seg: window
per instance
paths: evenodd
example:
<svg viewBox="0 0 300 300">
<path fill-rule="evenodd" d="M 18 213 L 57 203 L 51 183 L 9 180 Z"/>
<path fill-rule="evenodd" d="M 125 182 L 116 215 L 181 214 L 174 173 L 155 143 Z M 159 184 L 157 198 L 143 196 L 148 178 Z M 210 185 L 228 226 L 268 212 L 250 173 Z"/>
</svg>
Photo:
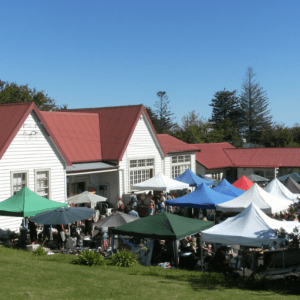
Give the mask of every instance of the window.
<svg viewBox="0 0 300 300">
<path fill-rule="evenodd" d="M 211 177 L 212 179 L 220 181 L 222 178 L 221 173 L 219 172 L 217 173 L 211 173 Z"/>
<path fill-rule="evenodd" d="M 26 187 L 28 187 L 28 171 L 17 171 L 15 172 L 11 172 L 11 185 L 12 195 L 14 195 L 23 188 Z"/>
<path fill-rule="evenodd" d="M 270 180 L 274 179 L 274 175 L 275 173 L 274 169 L 262 169 L 258 170 L 255 170 L 254 173 L 256 175 L 258 175 L 268 179 L 272 179 Z"/>
<path fill-rule="evenodd" d="M 183 173 L 189 168 L 191 168 L 191 155 L 180 155 L 178 156 L 172 156 L 172 178 L 175 178 L 179 176 Z"/>
<path fill-rule="evenodd" d="M 50 170 L 35 170 L 35 192 L 39 195 L 48 199 L 50 198 Z"/>
<path fill-rule="evenodd" d="M 132 185 L 142 182 L 149 179 L 153 177 L 154 171 L 154 159 L 138 159 L 134 160 L 130 160 L 130 164 L 129 162 L 130 168 L 129 172 L 130 176 L 130 190 Z"/>
</svg>

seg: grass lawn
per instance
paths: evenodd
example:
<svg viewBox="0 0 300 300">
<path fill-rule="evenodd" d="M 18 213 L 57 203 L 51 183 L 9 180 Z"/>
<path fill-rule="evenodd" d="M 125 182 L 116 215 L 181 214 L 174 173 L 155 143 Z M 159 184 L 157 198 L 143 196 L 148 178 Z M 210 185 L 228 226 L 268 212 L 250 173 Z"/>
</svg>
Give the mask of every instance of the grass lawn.
<svg viewBox="0 0 300 300">
<path fill-rule="evenodd" d="M 106 266 L 102 267 L 98 266 L 92 267 L 70 264 L 74 256 L 57 254 L 58 255 L 37 257 L 27 252 L 6 248 L 0 245 L 0 276 L 1 280 L 0 299 L 108 299 L 183 299 L 277 299 L 299 299 L 298 296 L 280 294 L 266 291 L 256 291 L 233 288 L 226 288 L 219 282 L 225 279 L 221 275 L 212 273 L 204 275 L 200 272 L 193 272 L 178 270 L 168 270 L 156 267 L 144 267 L 139 265 L 129 268 Z"/>
</svg>

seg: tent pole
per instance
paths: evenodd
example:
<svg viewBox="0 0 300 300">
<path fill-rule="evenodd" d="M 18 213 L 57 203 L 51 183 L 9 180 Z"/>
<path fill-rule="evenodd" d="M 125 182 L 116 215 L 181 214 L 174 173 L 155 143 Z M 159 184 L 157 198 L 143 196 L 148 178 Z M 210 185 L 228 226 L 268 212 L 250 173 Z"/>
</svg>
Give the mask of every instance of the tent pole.
<svg viewBox="0 0 300 300">
<path fill-rule="evenodd" d="M 282 254 L 283 258 L 283 272 L 285 271 L 285 263 L 284 250 L 286 249 L 283 249 L 283 256 Z M 283 275 L 284 281 L 285 279 L 285 273 L 283 273 Z"/>
<path fill-rule="evenodd" d="M 175 263 L 177 270 L 178 268 L 178 252 L 177 245 L 177 241 L 175 241 L 177 240 L 173 241 L 173 244 L 175 256 Z"/>
<path fill-rule="evenodd" d="M 201 267 L 202 273 L 204 269 L 203 266 L 203 252 L 202 241 L 202 237 L 200 237 L 200 241 L 201 253 Z"/>
<path fill-rule="evenodd" d="M 112 256 L 114 254 L 114 250 L 113 252 L 114 248 L 114 234 L 113 232 L 112 237 L 111 248 Z"/>
</svg>

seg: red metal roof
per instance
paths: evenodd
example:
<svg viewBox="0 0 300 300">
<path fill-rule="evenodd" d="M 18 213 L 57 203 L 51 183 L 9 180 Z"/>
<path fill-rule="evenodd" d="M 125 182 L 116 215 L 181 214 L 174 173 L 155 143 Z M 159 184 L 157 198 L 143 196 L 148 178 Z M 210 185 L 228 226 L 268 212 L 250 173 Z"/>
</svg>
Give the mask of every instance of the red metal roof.
<svg viewBox="0 0 300 300">
<path fill-rule="evenodd" d="M 266 168 L 291 167 L 300 167 L 300 148 L 248 148 L 246 149 L 223 149 L 232 162 L 233 167 L 262 167 Z"/>
<path fill-rule="evenodd" d="M 99 122 L 101 139 L 102 157 L 103 160 L 115 160 L 119 161 L 122 160 L 123 155 L 127 147 L 134 130 L 139 119 L 143 111 L 157 139 L 156 132 L 149 117 L 145 108 L 143 105 L 133 105 L 131 106 L 107 107 L 99 108 L 95 108 L 73 109 L 67 111 L 90 113 L 97 113 L 99 116 Z"/>
<path fill-rule="evenodd" d="M 242 177 L 237 180 L 237 181 L 232 184 L 233 186 L 242 190 L 248 191 L 247 190 L 252 186 L 253 186 L 254 183 L 250 180 L 244 175 Z"/>
<path fill-rule="evenodd" d="M 42 123 L 46 130 L 49 134 L 58 148 L 60 152 L 65 159 L 68 166 L 71 164 L 63 150 L 58 143 L 55 138 L 51 130 L 47 125 L 40 112 L 34 102 L 27 102 L 23 103 L 18 103 L 0 104 L 0 109 L 0 160 L 4 154 L 12 141 L 31 112 L 34 111 L 38 118 Z"/>
<path fill-rule="evenodd" d="M 47 124 L 51 129 L 58 143 L 64 150 L 69 160 L 73 163 L 100 161 L 102 160 L 102 155 L 100 138 L 99 117 L 97 113 L 85 113 L 63 112 L 50 112 L 40 112 Z"/>
<path fill-rule="evenodd" d="M 195 145 L 188 144 L 168 134 L 158 134 L 158 139 L 161 146 L 164 152 L 164 153 L 181 152 L 199 151 L 199 148 L 194 146 Z"/>
<path fill-rule="evenodd" d="M 201 152 L 196 153 L 196 161 L 200 164 L 204 166 L 208 169 L 212 169 L 223 168 L 232 166 L 232 162 L 224 151 L 225 148 L 231 148 L 235 149 L 235 147 L 230 144 L 226 142 L 222 142 L 224 143 L 207 143 L 193 144 L 193 145 L 201 150 Z"/>
</svg>

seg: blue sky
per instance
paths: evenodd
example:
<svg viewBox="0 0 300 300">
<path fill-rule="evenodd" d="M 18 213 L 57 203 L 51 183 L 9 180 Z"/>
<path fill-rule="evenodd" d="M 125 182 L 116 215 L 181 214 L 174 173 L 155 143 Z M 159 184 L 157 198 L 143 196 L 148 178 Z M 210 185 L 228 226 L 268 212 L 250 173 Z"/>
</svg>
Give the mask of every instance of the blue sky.
<svg viewBox="0 0 300 300">
<path fill-rule="evenodd" d="M 2 0 L 0 12 L 1 37 L 0 42 L 0 80 L 14 82 L 44 91 L 59 104 L 68 104 L 68 108 L 93 107 L 143 104 L 153 107 L 157 98 L 155 94 L 159 91 L 166 91 L 169 97 L 171 109 L 179 122 L 184 115 L 193 110 L 206 118 L 211 117 L 211 100 L 216 92 L 224 89 L 241 91 L 242 81 L 248 67 L 252 67 L 257 75 L 256 79 L 267 93 L 273 121 L 291 126 L 299 122 L 300 68 L 299 50 L 300 46 L 299 34 L 300 24 L 300 1 L 255 0 L 251 1 L 231 0 L 213 1 L 141 0 L 103 1 L 99 0 L 79 1 L 56 1 Z"/>
</svg>

